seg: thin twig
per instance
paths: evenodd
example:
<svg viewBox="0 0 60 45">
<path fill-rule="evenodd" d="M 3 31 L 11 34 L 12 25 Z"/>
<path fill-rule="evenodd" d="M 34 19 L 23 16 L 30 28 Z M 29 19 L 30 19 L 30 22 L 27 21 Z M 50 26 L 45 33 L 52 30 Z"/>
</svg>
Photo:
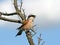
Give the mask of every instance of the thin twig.
<svg viewBox="0 0 60 45">
<path fill-rule="evenodd" d="M 23 4 L 22 0 L 21 0 L 20 11 L 22 8 L 22 4 Z"/>
<path fill-rule="evenodd" d="M 22 8 L 23 14 L 26 21 L 26 19 L 25 10 Z"/>
<path fill-rule="evenodd" d="M 40 45 L 44 45 L 45 41 L 42 41 L 44 42 Z"/>
<path fill-rule="evenodd" d="M 41 33 L 40 36 L 38 38 L 38 45 L 40 45 L 41 41 L 42 41 L 41 37 Z"/>
</svg>

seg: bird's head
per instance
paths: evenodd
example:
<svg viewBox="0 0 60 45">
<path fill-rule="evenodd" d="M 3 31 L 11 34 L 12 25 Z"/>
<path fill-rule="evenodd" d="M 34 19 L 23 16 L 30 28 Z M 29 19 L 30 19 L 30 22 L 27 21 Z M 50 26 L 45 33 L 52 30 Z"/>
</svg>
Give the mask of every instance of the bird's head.
<svg viewBox="0 0 60 45">
<path fill-rule="evenodd" d="M 28 16 L 28 20 L 34 21 L 34 20 L 36 16 L 31 14 L 31 15 Z"/>
</svg>

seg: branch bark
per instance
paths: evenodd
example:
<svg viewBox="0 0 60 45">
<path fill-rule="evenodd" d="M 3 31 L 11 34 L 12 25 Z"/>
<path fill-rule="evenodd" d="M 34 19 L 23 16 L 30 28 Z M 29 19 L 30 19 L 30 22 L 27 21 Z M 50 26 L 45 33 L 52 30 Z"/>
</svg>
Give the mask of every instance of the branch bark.
<svg viewBox="0 0 60 45">
<path fill-rule="evenodd" d="M 26 36 L 30 45 L 35 45 L 32 38 L 31 34 L 32 33 L 28 31 L 28 33 L 26 30 L 25 34 L 26 32 Z"/>
<path fill-rule="evenodd" d="M 17 0 L 14 0 L 14 6 L 18 15 L 20 16 L 22 20 L 25 20 L 25 18 L 21 11 L 21 10 L 18 9 Z"/>
<path fill-rule="evenodd" d="M 40 36 L 38 38 L 38 45 L 40 45 L 41 41 L 42 41 L 41 37 L 41 33 Z"/>
<path fill-rule="evenodd" d="M 0 15 L 0 20 L 8 21 L 10 22 L 19 23 L 23 23 L 19 20 L 10 19 L 3 17 L 1 17 Z"/>
<path fill-rule="evenodd" d="M 17 4 L 17 0 L 14 0 L 14 6 L 17 13 L 19 13 L 18 5 Z"/>
<path fill-rule="evenodd" d="M 0 12 L 1 15 L 10 16 L 18 14 L 16 12 L 10 13 L 6 13 Z"/>
</svg>

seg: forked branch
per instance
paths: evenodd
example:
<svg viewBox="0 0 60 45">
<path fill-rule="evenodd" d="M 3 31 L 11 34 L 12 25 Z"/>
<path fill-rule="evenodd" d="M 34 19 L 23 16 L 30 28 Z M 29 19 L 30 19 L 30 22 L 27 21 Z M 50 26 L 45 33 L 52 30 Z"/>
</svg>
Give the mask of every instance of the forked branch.
<svg viewBox="0 0 60 45">
<path fill-rule="evenodd" d="M 41 41 L 42 41 L 41 37 L 41 33 L 40 36 L 38 38 L 38 45 L 40 45 Z"/>
<path fill-rule="evenodd" d="M 38 45 L 44 45 L 45 41 L 44 42 L 42 38 L 41 40 L 41 33 L 40 36 L 38 38 Z M 41 42 L 42 40 L 42 44 Z"/>
<path fill-rule="evenodd" d="M 20 16 L 22 20 L 25 20 L 24 16 L 21 11 L 21 10 L 18 9 L 17 0 L 14 0 L 14 6 L 18 15 Z"/>
<path fill-rule="evenodd" d="M 44 45 L 45 41 L 42 41 L 44 42 L 40 45 Z"/>
</svg>

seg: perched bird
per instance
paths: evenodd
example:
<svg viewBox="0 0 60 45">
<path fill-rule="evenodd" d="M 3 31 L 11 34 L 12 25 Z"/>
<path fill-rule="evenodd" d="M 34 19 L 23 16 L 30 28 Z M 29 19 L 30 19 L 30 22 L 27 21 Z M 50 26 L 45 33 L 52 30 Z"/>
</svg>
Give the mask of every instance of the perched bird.
<svg viewBox="0 0 60 45">
<path fill-rule="evenodd" d="M 19 31 L 16 36 L 21 35 L 23 31 L 28 31 L 33 27 L 33 23 L 34 21 L 35 15 L 29 15 L 27 19 L 27 20 L 24 21 L 22 25 L 18 28 L 17 28 Z"/>
</svg>

